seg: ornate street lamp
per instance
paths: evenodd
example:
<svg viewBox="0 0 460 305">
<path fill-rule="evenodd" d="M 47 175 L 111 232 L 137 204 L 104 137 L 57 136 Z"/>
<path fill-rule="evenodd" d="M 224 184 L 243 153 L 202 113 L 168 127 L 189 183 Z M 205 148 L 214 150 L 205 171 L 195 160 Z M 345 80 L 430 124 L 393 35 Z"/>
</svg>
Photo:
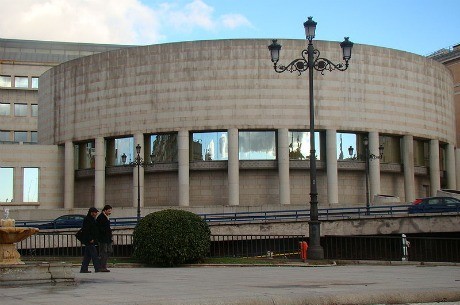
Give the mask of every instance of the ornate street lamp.
<svg viewBox="0 0 460 305">
<path fill-rule="evenodd" d="M 140 166 L 144 167 L 153 165 L 155 154 L 154 156 L 153 151 L 150 156 L 150 162 L 145 162 L 140 156 L 141 148 L 140 144 L 137 144 L 136 149 L 137 155 L 134 160 L 134 161 L 127 164 L 126 163 L 127 158 L 126 154 L 123 153 L 121 157 L 122 164 L 125 166 L 137 167 L 137 178 L 138 184 L 137 203 L 137 223 L 139 223 L 141 216 L 140 194 Z"/>
<path fill-rule="evenodd" d="M 306 38 L 308 41 L 308 49 L 301 52 L 301 58 L 296 59 L 287 65 L 278 65 L 280 55 L 281 45 L 275 40 L 268 46 L 271 56 L 271 60 L 274 64 L 274 69 L 278 74 L 286 71 L 293 72 L 297 72 L 299 76 L 304 72 L 309 70 L 309 98 L 310 124 L 309 128 L 310 136 L 310 206 L 309 237 L 310 244 L 308 248 L 308 258 L 313 259 L 324 259 L 324 252 L 320 242 L 320 224 L 318 217 L 317 182 L 315 150 L 314 121 L 313 77 L 313 70 L 320 71 L 323 76 L 325 70 L 331 71 L 335 70 L 344 71 L 348 68 L 350 58 L 353 44 L 348 37 L 340 44 L 343 54 L 344 63 L 335 64 L 328 59 L 320 57 L 320 52 L 314 47 L 312 42 L 315 36 L 315 32 L 317 23 L 313 21 L 312 17 L 308 17 L 308 19 L 304 24 Z"/>
<path fill-rule="evenodd" d="M 366 213 L 369 214 L 370 212 L 370 197 L 369 182 L 370 160 L 378 159 L 382 159 L 383 157 L 384 147 L 381 143 L 379 146 L 379 154 L 378 156 L 369 153 L 369 141 L 367 137 L 363 139 L 363 143 L 365 147 L 365 152 L 366 158 L 365 162 L 366 168 L 365 170 L 366 174 Z"/>
</svg>

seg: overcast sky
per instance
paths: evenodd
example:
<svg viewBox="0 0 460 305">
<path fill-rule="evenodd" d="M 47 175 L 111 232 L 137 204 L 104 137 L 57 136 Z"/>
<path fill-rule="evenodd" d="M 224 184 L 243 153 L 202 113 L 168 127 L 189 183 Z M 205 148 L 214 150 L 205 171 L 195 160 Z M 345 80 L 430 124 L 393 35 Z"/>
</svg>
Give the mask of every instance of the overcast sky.
<svg viewBox="0 0 460 305">
<path fill-rule="evenodd" d="M 383 46 L 425 55 L 440 49 L 460 43 L 460 0 L 350 0 L 346 1 L 332 0 L 185 0 L 0 0 L 0 38 L 142 45 L 179 41 L 236 38 L 293 38 L 304 39 L 303 23 L 310 15 L 318 22 L 316 39 L 342 41 L 344 36 L 350 36 L 350 40 L 356 43 Z"/>
</svg>

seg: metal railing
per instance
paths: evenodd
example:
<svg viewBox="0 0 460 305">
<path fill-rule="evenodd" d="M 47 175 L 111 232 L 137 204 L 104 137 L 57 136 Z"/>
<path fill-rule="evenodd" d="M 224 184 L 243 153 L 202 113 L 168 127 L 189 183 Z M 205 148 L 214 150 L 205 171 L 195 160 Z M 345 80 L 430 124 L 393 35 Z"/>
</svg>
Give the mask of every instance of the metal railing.
<svg viewBox="0 0 460 305">
<path fill-rule="evenodd" d="M 275 257 L 292 258 L 299 257 L 299 242 L 308 241 L 307 237 L 299 235 L 212 235 L 209 257 Z M 403 247 L 402 236 L 326 236 L 320 239 L 324 250 L 325 259 L 398 261 L 403 259 Z M 55 232 L 45 233 L 41 232 L 28 238 L 17 244 L 17 248 L 21 255 L 27 258 L 42 257 L 73 257 L 82 256 L 83 246 L 76 239 L 73 232 Z M 460 262 L 460 238 L 428 237 L 406 237 L 409 244 L 407 260 L 412 261 L 443 262 Z M 133 234 L 114 234 L 114 250 L 113 257 L 131 257 L 133 253 Z"/>
</svg>

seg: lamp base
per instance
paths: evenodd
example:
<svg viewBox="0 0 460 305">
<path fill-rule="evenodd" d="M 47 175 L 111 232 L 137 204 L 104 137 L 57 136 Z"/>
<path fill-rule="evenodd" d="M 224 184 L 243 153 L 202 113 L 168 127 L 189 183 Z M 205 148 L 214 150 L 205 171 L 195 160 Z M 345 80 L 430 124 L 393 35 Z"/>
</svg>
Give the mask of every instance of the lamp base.
<svg viewBox="0 0 460 305">
<path fill-rule="evenodd" d="M 324 259 L 324 252 L 323 248 L 320 243 L 320 222 L 316 220 L 317 221 L 310 221 L 309 224 L 309 241 L 310 243 L 307 252 L 307 258 L 311 260 L 320 260 Z"/>
</svg>

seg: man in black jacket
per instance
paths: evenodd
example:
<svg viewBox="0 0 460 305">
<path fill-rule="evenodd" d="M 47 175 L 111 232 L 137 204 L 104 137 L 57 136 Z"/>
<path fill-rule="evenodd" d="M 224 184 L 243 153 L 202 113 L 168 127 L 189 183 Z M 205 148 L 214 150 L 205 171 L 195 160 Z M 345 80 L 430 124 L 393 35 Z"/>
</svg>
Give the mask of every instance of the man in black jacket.
<svg viewBox="0 0 460 305">
<path fill-rule="evenodd" d="M 97 218 L 97 222 L 99 230 L 99 254 L 101 265 L 101 271 L 106 272 L 111 271 L 107 269 L 107 261 L 109 256 L 112 252 L 112 231 L 110 225 L 110 221 L 109 217 L 111 214 L 113 208 L 109 205 L 105 205 L 102 211 Z"/>
<path fill-rule="evenodd" d="M 92 273 L 88 269 L 89 264 L 92 259 L 95 272 L 103 272 L 101 268 L 100 263 L 98 256 L 96 247 L 95 246 L 98 240 L 99 230 L 96 222 L 96 218 L 98 211 L 96 208 L 92 207 L 88 211 L 87 215 L 84 219 L 82 227 L 83 237 L 83 244 L 85 245 L 83 261 L 81 266 L 80 273 Z"/>
</svg>

